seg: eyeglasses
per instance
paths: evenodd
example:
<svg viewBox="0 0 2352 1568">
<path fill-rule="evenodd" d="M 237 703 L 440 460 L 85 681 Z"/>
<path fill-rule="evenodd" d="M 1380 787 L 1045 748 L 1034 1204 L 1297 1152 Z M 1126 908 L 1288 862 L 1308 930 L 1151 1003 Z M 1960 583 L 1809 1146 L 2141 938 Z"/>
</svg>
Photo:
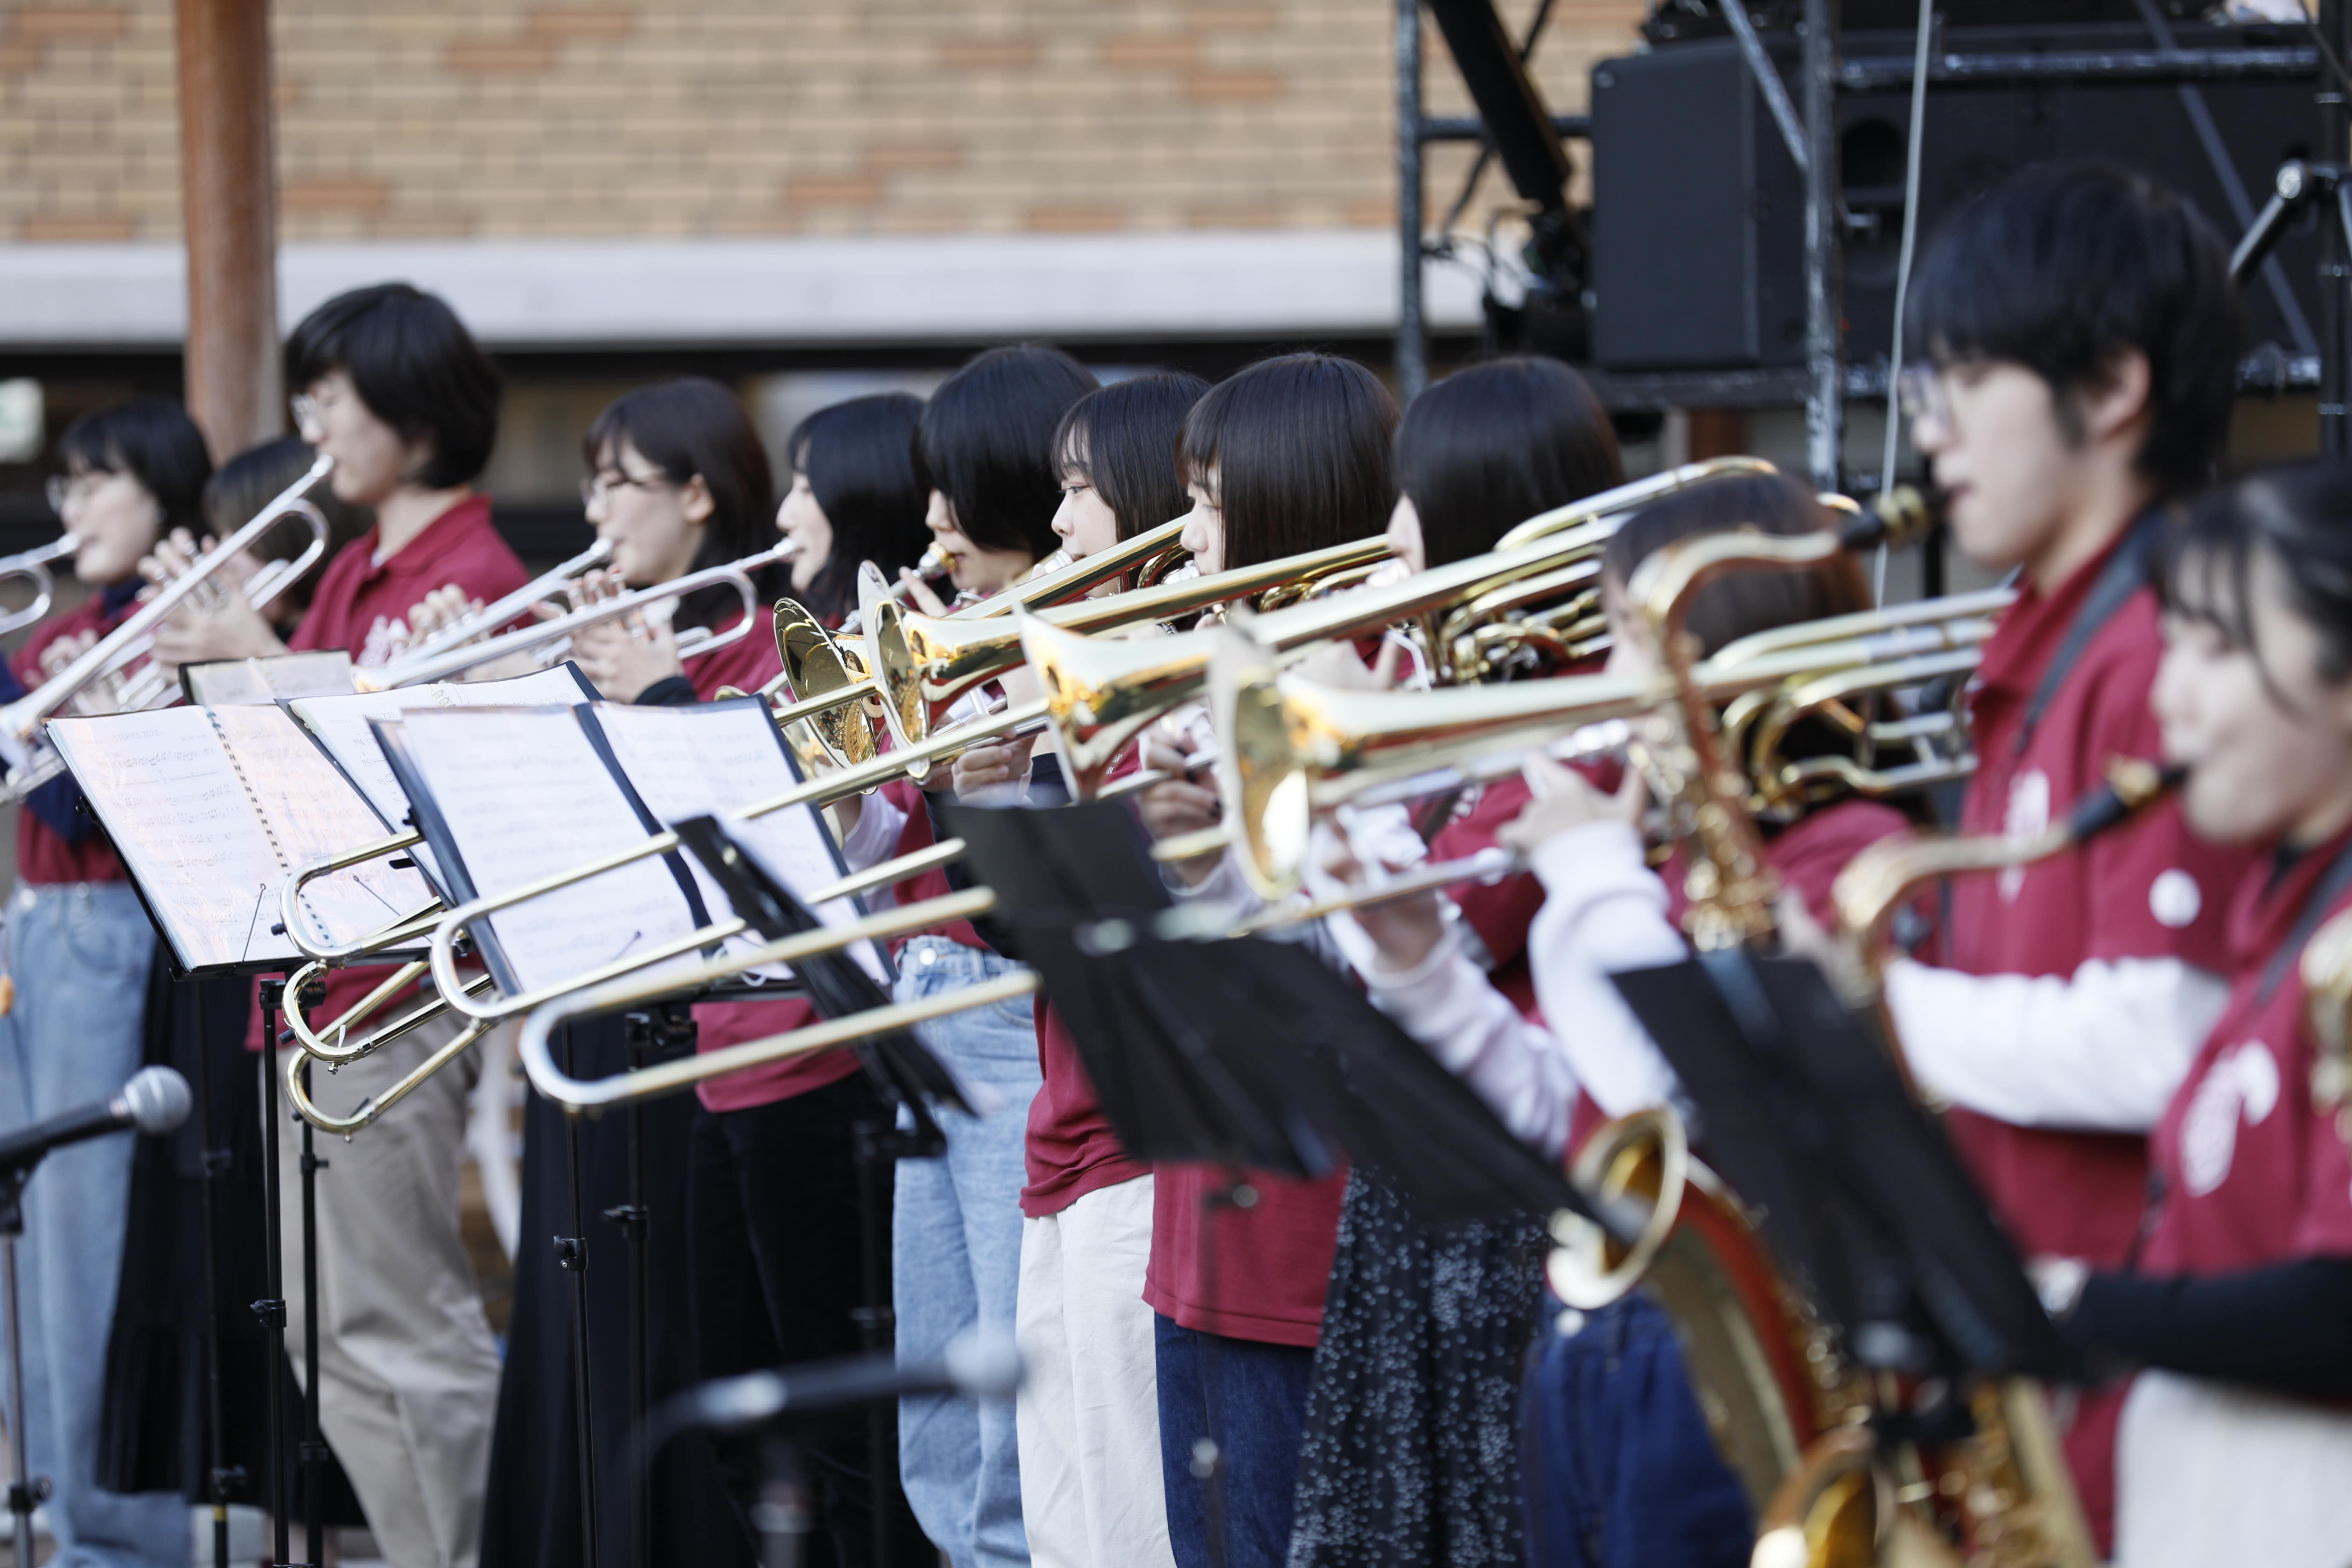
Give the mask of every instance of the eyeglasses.
<svg viewBox="0 0 2352 1568">
<path fill-rule="evenodd" d="M 320 400 L 308 393 L 296 395 L 289 399 L 289 405 L 299 431 L 308 437 L 309 433 L 323 429 L 323 407 Z"/>
<path fill-rule="evenodd" d="M 1940 425 L 1948 424 L 1950 411 L 1943 366 L 1933 363 L 1916 363 L 1904 366 L 1897 382 L 1898 403 L 1904 416 L 1915 425 L 1922 421 L 1932 421 Z"/>
<path fill-rule="evenodd" d="M 635 476 L 621 472 L 612 476 L 601 473 L 582 480 L 579 488 L 583 504 L 592 504 L 602 496 L 618 489 L 634 488 L 650 489 L 661 488 L 671 482 L 664 475 Z"/>
<path fill-rule="evenodd" d="M 45 494 L 50 507 L 62 519 L 68 503 L 75 498 L 87 494 L 115 475 L 105 471 L 89 470 L 78 474 L 53 476 L 45 480 Z"/>
</svg>

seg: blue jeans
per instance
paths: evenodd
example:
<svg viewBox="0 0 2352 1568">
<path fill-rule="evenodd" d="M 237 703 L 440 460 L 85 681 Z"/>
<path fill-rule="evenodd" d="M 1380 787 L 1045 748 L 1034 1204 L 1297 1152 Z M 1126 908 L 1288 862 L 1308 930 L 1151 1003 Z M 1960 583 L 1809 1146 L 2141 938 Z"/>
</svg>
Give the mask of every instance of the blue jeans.
<svg viewBox="0 0 2352 1568">
<path fill-rule="evenodd" d="M 1024 1184 L 1027 1110 L 1042 1082 L 1031 1002 L 1026 997 L 946 1016 L 918 1028 L 921 1041 L 967 1077 L 1000 1095 L 1005 1103 L 984 1119 L 942 1112 L 948 1147 L 943 1157 L 898 1162 L 894 1207 L 893 1289 L 898 1352 L 902 1364 L 933 1354 L 958 1333 L 982 1322 L 1008 1336 L 1014 1331 L 1023 1219 L 1018 1195 Z M 904 1493 L 927 1534 L 957 1568 L 1028 1563 L 1029 1554 L 1022 1521 L 1014 1402 L 927 1396 L 901 1399 L 899 1409 L 899 1452 Z M 936 937 L 918 936 L 903 949 L 895 997 L 900 1004 L 979 984 L 1019 967 L 1000 955 Z"/>
<path fill-rule="evenodd" d="M 191 1559 L 191 1511 L 177 1492 L 122 1496 L 94 1486 L 107 1353 L 121 1263 L 133 1148 L 132 1138 L 116 1134 L 58 1149 L 38 1165 L 25 1189 L 25 1237 L 19 1245 L 26 1439 L 31 1471 L 53 1484 L 45 1510 L 58 1548 L 54 1563 L 77 1568 L 188 1563 Z M 113 1095 L 141 1064 L 142 1013 L 154 932 L 134 893 L 125 883 L 18 886 L 6 906 L 5 925 L 16 1000 L 0 1022 L 0 1131 Z"/>
<path fill-rule="evenodd" d="M 1212 1563 L 1208 1489 L 1194 1462 L 1202 1438 L 1214 1443 L 1221 1471 L 1225 1568 L 1282 1568 L 1288 1553 L 1306 1405 L 1313 1375 L 1314 1349 L 1228 1338 L 1182 1327 L 1164 1315 L 1155 1314 L 1162 1469 L 1171 1541 L 1178 1568 L 1207 1568 Z"/>
<path fill-rule="evenodd" d="M 1564 1312 L 1559 1300 L 1546 1296 L 1546 1316 L 1531 1354 L 1522 1421 L 1523 1473 L 1528 1502 L 1528 1560 L 1534 1568 L 1739 1568 L 1749 1563 L 1755 1530 L 1742 1488 L 1717 1451 L 1692 1388 L 1670 1317 L 1649 1300 L 1634 1294 L 1589 1316 Z"/>
</svg>

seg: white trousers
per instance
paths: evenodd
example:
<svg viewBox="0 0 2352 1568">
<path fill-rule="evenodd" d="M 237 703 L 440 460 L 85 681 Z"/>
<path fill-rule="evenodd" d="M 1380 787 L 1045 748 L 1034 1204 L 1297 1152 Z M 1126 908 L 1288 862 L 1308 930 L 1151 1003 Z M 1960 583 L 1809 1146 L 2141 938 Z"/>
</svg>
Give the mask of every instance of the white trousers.
<svg viewBox="0 0 2352 1568">
<path fill-rule="evenodd" d="M 459 1231 L 459 1162 L 479 1056 L 468 1050 L 349 1141 L 314 1132 L 315 1152 L 327 1164 L 317 1173 L 320 1426 L 348 1474 L 383 1557 L 394 1568 L 471 1568 L 478 1559 L 488 1458 L 501 1369 Z M 313 1062 L 310 1095 L 323 1110 L 349 1114 L 369 1094 L 379 1095 L 456 1033 L 456 1019 L 440 1019 L 331 1076 Z M 302 1372 L 305 1312 L 299 1172 L 300 1131 L 283 1091 L 288 1051 L 280 1051 L 281 1231 L 289 1313 L 288 1349 L 299 1379 Z"/>
<path fill-rule="evenodd" d="M 1024 1220 L 1016 1322 L 1028 1374 L 1018 1398 L 1016 1420 L 1024 1521 L 1034 1568 L 1172 1568 L 1159 1437 L 1154 1314 L 1141 1298 L 1150 1244 L 1153 1184 L 1149 1174 L 1083 1195 L 1057 1215 Z"/>
<path fill-rule="evenodd" d="M 2118 1432 L 2116 1568 L 2206 1568 L 2225 1563 L 2273 1568 L 2344 1568 L 2352 1563 L 2352 1414 L 2282 1396 L 2163 1372 L 2142 1372 L 2126 1400 Z"/>
</svg>

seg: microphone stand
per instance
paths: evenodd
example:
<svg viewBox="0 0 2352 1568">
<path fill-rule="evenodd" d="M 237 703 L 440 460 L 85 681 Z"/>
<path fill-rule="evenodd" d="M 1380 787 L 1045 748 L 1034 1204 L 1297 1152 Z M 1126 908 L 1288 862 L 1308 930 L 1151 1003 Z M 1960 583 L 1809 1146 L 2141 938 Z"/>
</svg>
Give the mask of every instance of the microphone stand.
<svg viewBox="0 0 2352 1568">
<path fill-rule="evenodd" d="M 219 1182 L 231 1163 L 228 1152 L 214 1145 L 211 1112 L 211 1042 L 199 1016 L 196 1037 L 197 1090 L 195 1110 L 202 1173 L 201 1230 L 203 1262 L 207 1460 L 206 1487 L 211 1514 L 215 1568 L 224 1568 L 230 1559 L 228 1497 L 246 1479 L 242 1468 L 227 1466 L 225 1419 L 222 1405 L 221 1336 L 217 1295 L 219 1272 L 216 1205 Z"/>
<path fill-rule="evenodd" d="M 15 1562 L 29 1565 L 36 1561 L 32 1516 L 38 1502 L 49 1494 L 49 1483 L 30 1476 L 25 1411 L 24 1375 L 16 1243 L 23 1234 L 22 1189 L 32 1169 L 28 1164 L 0 1173 L 0 1292 L 5 1292 L 10 1377 L 8 1419 L 15 1475 L 8 1489 L 8 1510 L 12 1514 Z"/>
</svg>

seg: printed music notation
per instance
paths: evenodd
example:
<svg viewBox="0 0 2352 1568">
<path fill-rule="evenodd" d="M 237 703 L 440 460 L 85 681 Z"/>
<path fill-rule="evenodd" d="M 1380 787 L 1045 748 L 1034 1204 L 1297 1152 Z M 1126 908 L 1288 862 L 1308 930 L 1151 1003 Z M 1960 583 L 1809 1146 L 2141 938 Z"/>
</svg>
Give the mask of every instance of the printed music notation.
<svg viewBox="0 0 2352 1568">
<path fill-rule="evenodd" d="M 418 708 L 396 721 L 401 742 L 432 799 L 418 805 L 441 818 L 478 896 L 491 896 L 646 841 L 649 831 L 570 707 L 530 708 Z M 697 929 L 683 888 L 664 859 L 648 858 L 499 912 L 488 922 L 516 981 L 526 990 L 559 984 L 632 949 L 660 945 Z"/>
<path fill-rule="evenodd" d="M 730 835 L 750 850 L 773 879 L 795 891 L 824 886 L 843 874 L 815 806 L 789 808 L 745 820 L 731 814 L 792 789 L 796 783 L 763 704 L 749 700 L 681 709 L 600 703 L 590 710 L 633 787 L 653 815 L 666 825 L 705 814 L 723 818 Z M 720 919 L 732 908 L 693 856 L 688 856 L 708 907 Z M 860 916 L 852 900 L 835 900 L 813 910 L 827 925 L 847 924 Z M 881 960 L 867 942 L 852 950 L 877 983 L 887 984 Z M 776 979 L 789 976 L 789 967 L 778 963 L 755 973 Z M 740 938 L 730 942 L 731 951 L 748 951 L 752 944 Z"/>
<path fill-rule="evenodd" d="M 397 718 L 419 709 L 509 705 L 520 707 L 580 702 L 592 695 L 569 664 L 510 679 L 466 683 L 434 683 L 382 691 L 295 699 L 287 703 L 288 709 L 364 795 L 389 830 L 405 825 L 409 804 L 369 727 L 372 720 Z"/>
<path fill-rule="evenodd" d="M 283 886 L 301 865 L 382 835 L 365 802 L 276 707 L 206 710 L 184 706 L 145 712 L 52 721 L 48 732 L 116 846 L 183 968 L 192 971 L 299 961 L 300 954 L 280 926 Z M 307 889 L 313 921 L 331 941 L 354 940 L 428 896 L 421 878 L 377 865 L 324 878 Z"/>
</svg>

